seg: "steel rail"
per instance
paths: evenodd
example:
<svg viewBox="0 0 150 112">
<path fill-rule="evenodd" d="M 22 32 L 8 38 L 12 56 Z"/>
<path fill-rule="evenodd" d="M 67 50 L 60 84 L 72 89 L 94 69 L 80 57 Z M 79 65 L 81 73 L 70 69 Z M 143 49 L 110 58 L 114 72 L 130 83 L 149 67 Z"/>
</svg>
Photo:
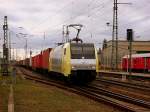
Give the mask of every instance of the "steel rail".
<svg viewBox="0 0 150 112">
<path fill-rule="evenodd" d="M 114 97 L 114 98 L 122 100 L 133 103 L 134 104 L 145 107 L 150 109 L 150 102 L 145 101 L 140 99 L 134 98 L 121 94 L 113 92 L 109 90 L 106 90 L 102 88 L 96 86 L 91 85 L 87 86 L 88 88 L 86 89 L 93 91 L 97 93 L 106 95 L 107 96 Z"/>
<path fill-rule="evenodd" d="M 67 86 L 63 84 L 58 84 L 56 80 L 56 83 L 55 81 L 51 82 L 40 78 L 35 76 L 32 76 L 26 73 L 24 72 L 26 71 L 21 72 L 25 75 L 25 78 L 39 82 L 43 84 L 54 86 L 59 88 L 63 89 L 79 94 L 95 100 L 96 101 L 108 103 L 112 105 L 116 106 L 122 109 L 134 112 L 149 112 L 150 110 L 149 108 L 145 108 L 145 107 L 133 104 L 129 102 L 120 101 L 120 99 L 112 98 L 112 96 L 110 95 L 100 94 L 96 92 L 98 90 L 93 91 L 95 90 L 93 89 L 89 91 L 89 88 L 85 87 L 71 86 Z"/>
<path fill-rule="evenodd" d="M 104 83 L 117 85 L 130 88 L 138 89 L 144 91 L 149 91 L 150 93 L 150 87 L 142 84 L 139 84 L 127 82 L 118 81 L 110 79 L 99 78 L 95 80 L 98 82 L 99 81 L 100 82 L 104 82 Z"/>
</svg>

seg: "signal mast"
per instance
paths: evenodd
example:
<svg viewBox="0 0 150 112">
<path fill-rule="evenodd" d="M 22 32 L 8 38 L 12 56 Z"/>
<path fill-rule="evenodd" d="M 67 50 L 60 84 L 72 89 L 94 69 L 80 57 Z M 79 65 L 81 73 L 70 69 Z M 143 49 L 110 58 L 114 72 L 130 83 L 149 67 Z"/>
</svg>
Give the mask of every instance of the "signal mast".
<svg viewBox="0 0 150 112">
<path fill-rule="evenodd" d="M 4 37 L 3 50 L 3 57 L 1 65 L 2 71 L 2 75 L 5 76 L 3 75 L 7 76 L 9 71 L 8 72 L 9 60 L 9 55 L 8 42 L 8 31 L 7 33 L 8 30 L 7 17 L 6 15 L 4 18 L 4 23 L 3 27 L 4 33 Z"/>
</svg>

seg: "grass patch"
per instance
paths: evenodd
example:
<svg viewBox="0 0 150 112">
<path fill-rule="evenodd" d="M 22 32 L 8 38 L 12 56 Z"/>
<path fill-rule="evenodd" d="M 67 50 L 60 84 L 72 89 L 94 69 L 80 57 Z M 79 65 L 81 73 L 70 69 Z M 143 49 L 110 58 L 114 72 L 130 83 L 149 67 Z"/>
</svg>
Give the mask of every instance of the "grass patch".
<svg viewBox="0 0 150 112">
<path fill-rule="evenodd" d="M 120 112 L 115 109 L 111 107 L 107 106 L 103 104 L 98 103 L 94 101 L 78 95 L 53 87 L 51 87 L 37 83 L 32 81 L 26 80 L 18 80 L 16 85 L 15 86 L 14 93 L 15 99 L 14 97 L 15 107 L 15 112 Z"/>
<path fill-rule="evenodd" d="M 0 76 L 0 112 L 8 112 L 8 99 L 10 90 L 11 78 L 10 76 Z"/>
</svg>

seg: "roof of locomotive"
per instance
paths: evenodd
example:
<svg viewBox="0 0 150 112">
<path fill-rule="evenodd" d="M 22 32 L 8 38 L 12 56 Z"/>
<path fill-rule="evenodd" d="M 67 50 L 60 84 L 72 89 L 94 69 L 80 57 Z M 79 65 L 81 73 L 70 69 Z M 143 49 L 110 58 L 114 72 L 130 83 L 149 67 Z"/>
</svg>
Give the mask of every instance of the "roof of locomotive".
<svg viewBox="0 0 150 112">
<path fill-rule="evenodd" d="M 61 45 L 61 46 L 68 46 L 68 45 L 78 45 L 78 44 L 83 44 L 83 45 L 94 45 L 94 43 L 73 43 L 73 42 L 68 42 Z M 60 45 L 59 45 L 60 46 Z"/>
<path fill-rule="evenodd" d="M 145 57 L 150 57 L 150 53 L 145 53 L 141 54 L 134 54 L 130 55 L 132 56 L 132 58 Z M 122 58 L 129 58 L 129 55 L 126 55 Z"/>
</svg>

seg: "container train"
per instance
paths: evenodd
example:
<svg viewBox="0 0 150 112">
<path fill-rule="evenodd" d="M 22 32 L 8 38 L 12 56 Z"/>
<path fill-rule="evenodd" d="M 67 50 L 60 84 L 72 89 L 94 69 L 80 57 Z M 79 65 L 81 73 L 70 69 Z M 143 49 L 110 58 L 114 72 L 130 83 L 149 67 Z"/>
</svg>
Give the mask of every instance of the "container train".
<svg viewBox="0 0 150 112">
<path fill-rule="evenodd" d="M 150 53 L 145 53 L 141 54 L 132 54 L 131 59 L 131 67 L 132 71 L 139 72 L 150 72 Z M 122 60 L 122 69 L 125 71 L 127 71 L 129 68 L 128 64 L 129 66 L 129 55 L 127 55 L 123 57 Z"/>
<path fill-rule="evenodd" d="M 75 43 L 67 42 L 67 43 L 60 45 L 55 48 L 49 48 L 42 51 L 41 52 L 41 53 L 30 58 L 25 59 L 18 62 L 19 65 L 24 66 L 33 70 L 40 71 L 40 72 L 49 73 L 49 75 L 54 74 L 58 74 L 68 80 L 72 82 L 88 83 L 94 80 L 99 69 L 99 64 L 97 53 L 97 51 L 93 43 Z"/>
</svg>

